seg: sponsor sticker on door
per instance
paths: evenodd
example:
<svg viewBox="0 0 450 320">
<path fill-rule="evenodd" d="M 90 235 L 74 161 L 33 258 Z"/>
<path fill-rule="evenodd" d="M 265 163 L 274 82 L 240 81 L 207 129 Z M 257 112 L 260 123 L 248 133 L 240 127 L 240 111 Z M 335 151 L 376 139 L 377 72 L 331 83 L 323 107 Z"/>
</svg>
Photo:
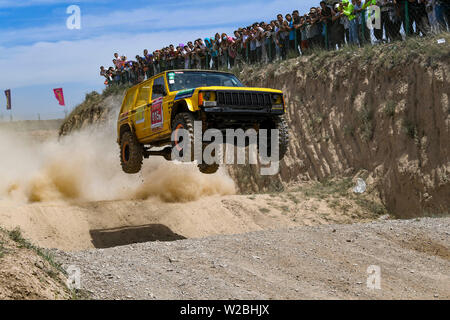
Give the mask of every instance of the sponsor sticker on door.
<svg viewBox="0 0 450 320">
<path fill-rule="evenodd" d="M 152 129 L 161 128 L 163 127 L 163 98 L 159 98 L 152 103 L 151 110 L 151 127 Z"/>
</svg>

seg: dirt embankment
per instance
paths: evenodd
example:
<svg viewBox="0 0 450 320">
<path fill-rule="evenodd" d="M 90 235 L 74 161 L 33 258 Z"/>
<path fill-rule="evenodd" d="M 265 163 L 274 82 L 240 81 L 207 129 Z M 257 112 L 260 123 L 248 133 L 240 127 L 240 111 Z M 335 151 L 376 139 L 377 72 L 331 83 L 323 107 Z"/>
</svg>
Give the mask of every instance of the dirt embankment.
<svg viewBox="0 0 450 320">
<path fill-rule="evenodd" d="M 330 52 L 296 59 L 262 68 L 245 68 L 239 75 L 247 85 L 282 89 L 285 93 L 289 109 L 288 118 L 291 134 L 291 141 L 289 153 L 283 163 L 278 177 L 261 177 L 255 167 L 231 167 L 230 171 L 241 190 L 259 191 L 276 188 L 283 184 L 300 180 L 325 179 L 331 176 L 354 173 L 363 169 L 368 171 L 368 182 L 376 187 L 389 211 L 399 217 L 412 217 L 427 214 L 442 214 L 450 211 L 450 66 L 450 36 L 446 35 L 447 44 L 437 44 L 436 39 L 413 39 L 407 42 L 364 48 L 357 51 Z"/>
<path fill-rule="evenodd" d="M 65 277 L 60 267 L 47 252 L 34 246 L 22 237 L 21 233 L 17 230 L 6 232 L 0 228 L 0 300 L 11 299 L 19 300 L 26 299 L 68 299 L 71 295 L 65 284 Z"/>
<path fill-rule="evenodd" d="M 262 67 L 248 67 L 236 72 L 246 85 L 283 89 L 289 108 L 287 116 L 291 133 L 290 149 L 277 176 L 261 176 L 258 166 L 230 166 L 228 170 L 241 193 L 282 190 L 285 186 L 301 181 L 322 180 L 339 175 L 353 176 L 360 171 L 370 186 L 376 188 L 389 212 L 400 218 L 449 213 L 450 203 L 450 110 L 449 104 L 450 90 L 450 35 L 444 33 L 446 44 L 438 44 L 435 38 L 417 39 L 355 50 L 350 48 L 337 52 L 320 52 L 308 57 L 302 57 Z M 123 97 L 123 88 L 109 89 L 106 95 L 90 94 L 84 103 L 75 110 L 61 128 L 60 134 L 65 135 L 74 130 L 115 117 Z"/>
<path fill-rule="evenodd" d="M 90 127 L 89 126 L 106 122 L 119 112 L 125 90 L 125 88 L 120 87 L 107 89 L 101 94 L 94 91 L 90 93 L 86 94 L 85 101 L 76 107 L 67 118 L 61 126 L 59 132 L 59 136 L 65 136 L 74 131 Z"/>
</svg>

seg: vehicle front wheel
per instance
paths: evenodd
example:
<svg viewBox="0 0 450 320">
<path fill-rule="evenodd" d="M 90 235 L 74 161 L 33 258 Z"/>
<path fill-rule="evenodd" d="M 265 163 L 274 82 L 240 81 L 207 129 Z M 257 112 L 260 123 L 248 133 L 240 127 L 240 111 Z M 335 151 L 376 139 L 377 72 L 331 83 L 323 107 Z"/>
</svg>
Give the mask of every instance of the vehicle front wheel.
<svg viewBox="0 0 450 320">
<path fill-rule="evenodd" d="M 172 147 L 176 149 L 179 157 L 186 161 L 194 161 L 194 126 L 195 118 L 192 113 L 183 112 L 185 113 L 180 113 L 175 116 L 172 126 L 172 130 L 174 137 L 173 136 Z M 180 132 L 185 129 L 184 133 Z"/>
<path fill-rule="evenodd" d="M 209 165 L 204 163 L 198 165 L 199 171 L 204 174 L 213 174 L 217 172 L 219 170 L 220 166 L 219 164 L 215 164 Z"/>
<path fill-rule="evenodd" d="M 220 163 L 222 163 L 224 155 L 223 154 L 223 146 L 218 147 L 220 148 L 215 148 L 213 152 L 212 150 L 211 156 L 214 157 L 214 163 L 208 164 L 205 162 L 198 164 L 199 171 L 204 174 L 212 174 L 216 173 L 219 169 L 220 167 Z M 205 149 L 208 145 L 208 143 L 204 143 L 203 146 L 202 152 L 204 153 Z M 217 150 L 218 154 L 215 154 Z M 202 160 L 205 161 L 205 159 Z"/>
<path fill-rule="evenodd" d="M 127 131 L 122 134 L 120 143 L 121 153 L 121 165 L 124 172 L 130 174 L 136 174 L 141 170 L 143 161 L 143 148 L 141 144 L 137 140 L 134 134 L 129 131 Z"/>
<path fill-rule="evenodd" d="M 267 158 L 260 153 L 260 156 L 266 160 L 269 160 L 272 155 L 272 151 L 271 130 L 275 129 L 278 130 L 279 135 L 278 148 L 278 156 L 280 161 L 283 159 L 288 150 L 289 142 L 289 129 L 286 121 L 284 117 L 276 117 L 265 122 L 261 125 L 260 129 L 268 129 L 267 136 L 267 141 L 261 141 L 265 146 L 267 143 Z M 258 143 L 258 148 L 260 148 L 262 144 Z"/>
</svg>

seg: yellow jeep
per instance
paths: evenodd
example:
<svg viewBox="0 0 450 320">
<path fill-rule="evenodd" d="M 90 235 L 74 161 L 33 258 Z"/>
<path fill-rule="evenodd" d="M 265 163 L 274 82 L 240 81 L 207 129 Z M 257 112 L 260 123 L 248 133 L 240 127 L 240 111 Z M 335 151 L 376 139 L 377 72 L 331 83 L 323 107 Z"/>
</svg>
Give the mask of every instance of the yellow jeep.
<svg viewBox="0 0 450 320">
<path fill-rule="evenodd" d="M 212 128 L 224 131 L 228 129 L 279 129 L 280 134 L 279 145 L 280 160 L 286 152 L 289 138 L 286 123 L 283 117 L 286 110 L 282 91 L 270 89 L 254 88 L 246 88 L 232 73 L 200 70 L 174 70 L 163 72 L 129 89 L 124 98 L 118 120 L 118 141 L 121 152 L 121 164 L 124 172 L 131 174 L 137 173 L 141 170 L 143 158 L 155 155 L 171 160 L 171 151 L 173 147 L 179 147 L 182 138 L 178 138 L 177 131 L 183 129 L 189 131 L 189 140 L 194 141 L 194 121 L 202 121 L 202 132 Z M 198 168 L 204 173 L 215 173 L 219 167 L 218 162 L 211 165 L 201 163 Z"/>
</svg>

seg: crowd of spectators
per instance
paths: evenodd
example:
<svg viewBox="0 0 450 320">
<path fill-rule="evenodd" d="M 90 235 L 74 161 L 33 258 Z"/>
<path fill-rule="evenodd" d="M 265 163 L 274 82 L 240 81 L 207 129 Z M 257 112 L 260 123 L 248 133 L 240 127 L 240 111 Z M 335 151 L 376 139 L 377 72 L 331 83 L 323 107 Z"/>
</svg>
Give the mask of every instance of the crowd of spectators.
<svg viewBox="0 0 450 320">
<path fill-rule="evenodd" d="M 312 7 L 308 13 L 300 15 L 298 9 L 287 15 L 278 14 L 276 18 L 269 22 L 256 22 L 249 26 L 237 29 L 232 35 L 216 33 L 214 37 L 190 41 L 186 44 L 172 45 L 149 53 L 144 49 L 142 57 L 137 55 L 133 61 L 115 52 L 112 66 L 107 69 L 102 66 L 99 74 L 106 78 L 105 84 L 110 85 L 114 83 L 138 83 L 162 71 L 174 69 L 228 69 L 242 63 L 269 63 L 275 60 L 283 60 L 294 56 L 307 54 L 315 49 L 337 50 L 346 45 L 356 46 L 401 40 L 408 36 L 422 36 L 450 29 L 450 0 L 342 0 L 340 1 L 321 1 L 319 7 Z M 376 21 L 374 17 L 378 17 L 379 24 L 371 28 L 366 21 Z M 377 5 L 380 9 L 379 14 L 372 10 L 372 5 Z"/>
</svg>

